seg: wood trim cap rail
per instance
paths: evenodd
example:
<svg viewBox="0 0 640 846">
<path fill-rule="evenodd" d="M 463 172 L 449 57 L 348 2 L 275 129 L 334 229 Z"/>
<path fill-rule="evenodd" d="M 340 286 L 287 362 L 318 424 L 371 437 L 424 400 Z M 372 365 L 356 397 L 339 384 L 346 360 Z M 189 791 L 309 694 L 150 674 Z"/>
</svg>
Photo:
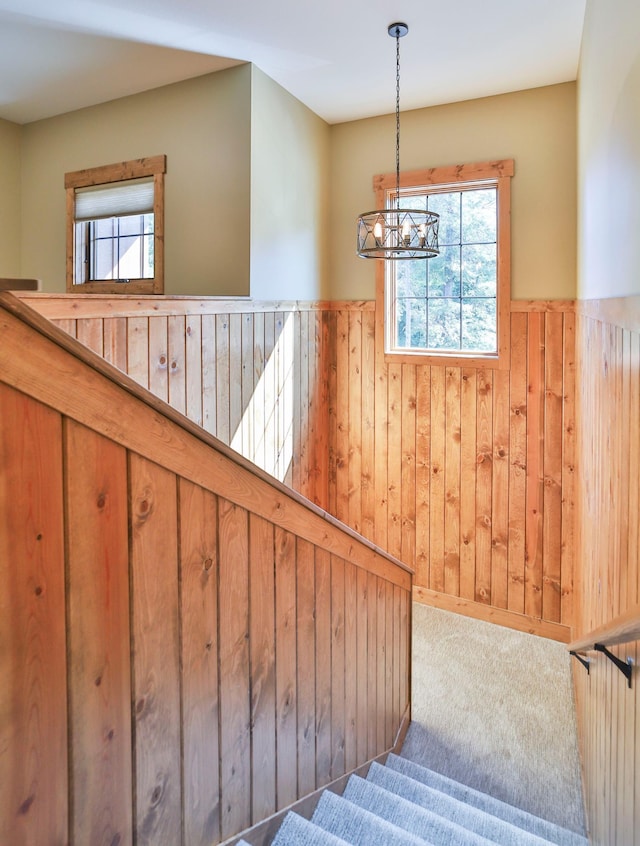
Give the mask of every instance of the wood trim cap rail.
<svg viewBox="0 0 640 846">
<path fill-rule="evenodd" d="M 596 643 L 606 646 L 618 645 L 640 640 L 640 603 L 612 621 L 593 630 L 585 636 L 574 641 L 568 645 L 568 649 L 573 652 L 580 652 L 593 651 Z"/>
</svg>

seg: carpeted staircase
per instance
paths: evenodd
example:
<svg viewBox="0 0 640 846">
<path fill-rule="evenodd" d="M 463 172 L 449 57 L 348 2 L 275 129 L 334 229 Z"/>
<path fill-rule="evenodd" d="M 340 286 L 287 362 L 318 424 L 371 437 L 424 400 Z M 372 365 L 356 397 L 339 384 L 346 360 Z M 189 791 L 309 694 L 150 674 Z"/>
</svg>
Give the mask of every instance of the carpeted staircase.
<svg viewBox="0 0 640 846">
<path fill-rule="evenodd" d="M 324 791 L 310 822 L 291 811 L 285 818 L 271 846 L 344 846 L 348 844 L 391 846 L 455 846 L 487 846 L 492 843 L 507 846 L 540 846 L 551 843 L 560 846 L 587 846 L 586 838 L 470 788 L 401 757 L 390 754 L 385 766 L 375 763 L 371 765 L 366 779 L 352 775 L 341 797 L 330 791 Z"/>
</svg>

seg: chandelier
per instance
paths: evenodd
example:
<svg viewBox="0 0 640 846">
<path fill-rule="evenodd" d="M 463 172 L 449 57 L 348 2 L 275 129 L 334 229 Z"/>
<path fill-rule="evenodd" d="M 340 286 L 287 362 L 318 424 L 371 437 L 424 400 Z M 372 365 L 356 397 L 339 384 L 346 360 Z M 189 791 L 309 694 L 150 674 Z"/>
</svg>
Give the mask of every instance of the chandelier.
<svg viewBox="0 0 640 846">
<path fill-rule="evenodd" d="M 362 213 L 357 219 L 357 253 L 362 258 L 379 258 L 389 260 L 430 258 L 439 254 L 438 239 L 439 214 L 431 211 L 400 208 L 400 56 L 399 39 L 408 33 L 408 25 L 397 21 L 388 27 L 388 34 L 396 39 L 396 180 L 395 207 Z"/>
</svg>

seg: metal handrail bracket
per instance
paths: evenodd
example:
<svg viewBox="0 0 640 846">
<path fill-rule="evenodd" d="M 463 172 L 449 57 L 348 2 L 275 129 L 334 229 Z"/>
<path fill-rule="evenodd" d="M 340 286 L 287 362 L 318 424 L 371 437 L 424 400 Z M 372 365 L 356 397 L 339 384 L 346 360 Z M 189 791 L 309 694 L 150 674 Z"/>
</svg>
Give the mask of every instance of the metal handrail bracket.
<svg viewBox="0 0 640 846">
<path fill-rule="evenodd" d="M 590 658 L 583 658 L 578 652 L 571 650 L 570 655 L 576 658 L 583 666 L 586 670 L 588 675 L 590 675 Z"/>
<path fill-rule="evenodd" d="M 595 643 L 594 648 L 595 650 L 602 653 L 614 663 L 627 680 L 628 686 L 630 689 L 632 686 L 632 679 L 633 659 L 628 657 L 625 663 L 620 659 L 607 649 L 606 646 L 600 643 Z"/>
</svg>

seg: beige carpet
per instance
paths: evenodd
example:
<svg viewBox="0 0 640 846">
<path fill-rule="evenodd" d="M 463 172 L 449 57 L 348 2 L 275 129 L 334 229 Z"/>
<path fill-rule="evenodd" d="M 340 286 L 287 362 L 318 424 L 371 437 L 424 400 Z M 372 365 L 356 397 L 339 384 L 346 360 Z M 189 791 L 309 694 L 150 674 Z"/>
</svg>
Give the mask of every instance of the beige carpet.
<svg viewBox="0 0 640 846">
<path fill-rule="evenodd" d="M 562 644 L 414 603 L 413 639 L 412 723 L 401 754 L 420 764 L 569 829 L 585 833 L 569 654 Z"/>
</svg>

